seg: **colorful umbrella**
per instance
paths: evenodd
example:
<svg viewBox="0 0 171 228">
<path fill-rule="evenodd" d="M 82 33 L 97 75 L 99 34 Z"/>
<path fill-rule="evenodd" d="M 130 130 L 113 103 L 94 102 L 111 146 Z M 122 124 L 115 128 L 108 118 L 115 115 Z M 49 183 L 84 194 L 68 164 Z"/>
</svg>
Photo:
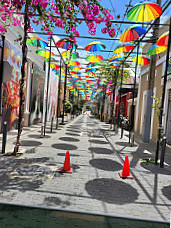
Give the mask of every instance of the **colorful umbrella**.
<svg viewBox="0 0 171 228">
<path fill-rule="evenodd" d="M 109 63 L 111 64 L 107 64 L 106 67 L 106 68 L 110 68 L 119 67 L 120 65 L 116 63 Z"/>
<path fill-rule="evenodd" d="M 150 63 L 150 59 L 143 56 L 138 56 L 138 65 L 148 65 Z M 132 61 L 136 63 L 137 59 L 136 55 L 135 57 L 132 58 Z"/>
<path fill-rule="evenodd" d="M 36 49 L 36 54 L 37 54 L 44 57 L 49 57 L 50 53 L 50 51 L 45 49 L 38 49 L 37 51 Z M 55 53 L 51 52 L 51 56 L 54 56 L 54 54 Z"/>
<path fill-rule="evenodd" d="M 113 59 L 123 59 L 124 57 L 124 55 L 122 54 L 114 54 L 114 56 L 112 56 L 109 60 L 110 63 Z"/>
<path fill-rule="evenodd" d="M 121 34 L 120 39 L 121 42 L 129 42 L 133 41 L 137 39 L 141 36 L 146 32 L 146 29 L 141 27 L 142 26 L 133 25 L 135 26 L 131 26 L 129 27 Z"/>
<path fill-rule="evenodd" d="M 93 52 L 104 50 L 106 48 L 104 44 L 98 41 L 94 41 L 94 42 L 89 43 L 85 48 L 86 51 Z"/>
<path fill-rule="evenodd" d="M 94 62 L 96 63 L 89 62 L 87 66 L 85 67 L 89 68 L 87 67 L 92 67 L 97 66 L 101 64 L 100 62 Z"/>
<path fill-rule="evenodd" d="M 119 61 L 121 60 L 124 59 L 124 56 L 121 56 L 117 58 L 114 58 L 108 62 Z"/>
<path fill-rule="evenodd" d="M 158 5 L 154 3 L 146 2 L 141 2 L 139 3 L 138 3 L 132 8 L 128 11 L 127 16 L 128 19 L 135 22 L 146 22 L 151 21 L 159 17 L 162 13 L 162 8 Z"/>
<path fill-rule="evenodd" d="M 80 76 L 82 74 L 80 72 L 74 71 L 70 71 L 71 74 Z"/>
<path fill-rule="evenodd" d="M 92 69 L 87 69 L 84 71 L 89 72 L 93 72 L 99 70 L 96 68 L 90 68 Z"/>
<path fill-rule="evenodd" d="M 153 55 L 158 54 L 165 51 L 166 49 L 167 51 L 167 46 L 159 46 L 155 44 L 148 50 L 147 55 Z"/>
<path fill-rule="evenodd" d="M 66 64 L 76 66 L 80 66 L 80 63 L 78 61 L 68 60 L 70 61 L 65 61 Z"/>
<path fill-rule="evenodd" d="M 62 56 L 66 58 L 74 60 L 78 58 L 79 58 L 79 54 L 76 52 L 65 51 L 61 53 Z"/>
<path fill-rule="evenodd" d="M 50 62 L 59 62 L 59 60 L 54 59 L 56 58 L 50 57 L 51 58 L 47 57 L 49 58 L 44 59 L 44 62 L 49 62 L 50 59 Z"/>
<path fill-rule="evenodd" d="M 69 50 L 73 47 L 73 49 L 76 49 L 77 45 L 73 44 L 73 42 L 69 39 L 64 38 L 64 39 L 59 40 L 56 44 L 57 46 L 64 49 Z"/>
<path fill-rule="evenodd" d="M 27 39 L 26 43 L 32 46 L 41 47 L 47 47 L 48 45 L 48 43 L 46 41 L 39 37 L 31 37 Z"/>
<path fill-rule="evenodd" d="M 158 38 L 160 39 L 158 39 L 156 44 L 160 46 L 168 46 L 169 35 L 169 31 L 164 33 Z"/>
<path fill-rule="evenodd" d="M 81 67 L 79 66 L 69 66 L 69 68 L 68 69 L 73 71 L 77 71 L 81 70 Z"/>
<path fill-rule="evenodd" d="M 50 67 L 55 70 L 61 69 L 60 68 L 60 66 L 56 64 L 50 64 Z"/>
<path fill-rule="evenodd" d="M 84 68 L 82 69 L 88 69 L 97 68 L 99 66 L 93 66 Z"/>
<path fill-rule="evenodd" d="M 101 61 L 103 58 L 101 55 L 94 55 L 86 57 L 85 61 L 86 59 L 86 61 L 94 63 L 97 62 Z"/>
<path fill-rule="evenodd" d="M 119 45 L 114 49 L 113 53 L 121 53 L 128 52 L 134 49 L 136 47 L 132 44 L 127 43 L 129 44 L 126 44 L 122 45 L 124 44 Z"/>
<path fill-rule="evenodd" d="M 93 72 L 86 72 L 88 76 L 89 75 L 95 76 L 97 75 Z"/>
</svg>

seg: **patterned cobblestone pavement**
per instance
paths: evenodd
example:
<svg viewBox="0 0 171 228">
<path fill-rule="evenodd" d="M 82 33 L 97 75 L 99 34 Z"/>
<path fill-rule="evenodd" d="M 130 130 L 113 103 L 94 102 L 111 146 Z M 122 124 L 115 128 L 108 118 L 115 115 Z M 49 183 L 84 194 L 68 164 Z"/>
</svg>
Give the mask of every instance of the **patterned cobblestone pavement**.
<svg viewBox="0 0 171 228">
<path fill-rule="evenodd" d="M 155 150 L 155 144 L 143 144 L 138 136 L 135 139 L 135 144 L 132 148 L 128 142 L 128 133 L 124 131 L 124 137 L 120 140 L 120 130 L 117 134 L 111 130 L 109 125 L 90 116 L 86 115 L 81 115 L 63 126 L 59 126 L 59 130 L 54 130 L 53 133 L 48 132 L 45 138 L 40 138 L 40 126 L 33 128 L 22 136 L 22 146 L 26 152 L 21 156 L 17 158 L 10 156 L 0 156 L 0 201 L 20 204 L 25 205 L 32 205 L 47 206 L 55 208 L 63 208 L 91 212 L 99 212 L 125 216 L 132 216 L 150 219 L 165 220 L 169 221 L 170 217 L 171 199 L 171 187 L 170 183 L 171 173 L 171 166 L 168 153 L 165 160 L 167 164 L 163 170 L 151 164 L 146 164 L 141 161 L 152 155 Z M 122 170 L 125 156 L 129 156 L 130 168 L 134 179 L 121 179 L 117 173 Z M 70 153 L 71 165 L 73 169 L 73 174 L 60 174 L 58 171 L 63 165 L 65 158 L 65 154 L 68 149 Z"/>
</svg>

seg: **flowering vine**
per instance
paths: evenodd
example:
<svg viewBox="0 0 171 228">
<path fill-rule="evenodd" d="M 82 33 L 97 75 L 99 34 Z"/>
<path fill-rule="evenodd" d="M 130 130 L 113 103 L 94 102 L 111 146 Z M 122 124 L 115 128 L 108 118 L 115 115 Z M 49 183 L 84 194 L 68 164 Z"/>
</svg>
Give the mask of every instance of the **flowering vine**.
<svg viewBox="0 0 171 228">
<path fill-rule="evenodd" d="M 7 28 L 11 25 L 16 26 L 21 25 L 21 21 L 19 17 L 22 13 L 25 5 L 27 1 L 29 6 L 28 10 L 29 14 L 29 31 L 33 31 L 32 30 L 31 24 L 41 25 L 43 30 L 49 35 L 53 34 L 52 30 L 56 27 L 63 29 L 68 33 L 75 36 L 79 36 L 79 33 L 77 29 L 78 24 L 79 26 L 84 20 L 88 27 L 88 32 L 92 35 L 96 35 L 96 29 L 98 24 L 103 23 L 105 24 L 105 28 L 101 29 L 102 33 L 108 33 L 110 37 L 115 37 L 115 30 L 110 21 L 114 19 L 111 13 L 100 5 L 98 0 L 6 0 L 2 0 L 0 8 L 0 17 L 4 24 L 4 26 L 0 25 L 0 33 L 3 34 L 7 31 Z M 82 14 L 82 19 L 77 17 Z"/>
</svg>

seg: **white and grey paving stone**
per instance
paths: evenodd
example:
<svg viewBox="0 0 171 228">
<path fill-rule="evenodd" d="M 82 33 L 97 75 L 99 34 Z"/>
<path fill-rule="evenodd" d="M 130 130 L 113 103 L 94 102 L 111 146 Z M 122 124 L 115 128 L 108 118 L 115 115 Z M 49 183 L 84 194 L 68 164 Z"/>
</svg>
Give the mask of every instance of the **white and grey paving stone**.
<svg viewBox="0 0 171 228">
<path fill-rule="evenodd" d="M 124 216 L 133 216 L 148 219 L 166 220 L 169 221 L 170 217 L 171 202 L 170 183 L 171 171 L 170 160 L 167 161 L 168 166 L 162 170 L 149 164 L 143 166 L 141 161 L 144 151 L 148 149 L 144 145 L 140 145 L 139 140 L 132 148 L 128 143 L 127 135 L 120 139 L 120 132 L 116 135 L 113 131 L 109 129 L 109 125 L 101 122 L 86 115 L 81 115 L 65 125 L 60 127 L 62 130 L 54 130 L 55 133 L 46 133 L 50 137 L 43 138 L 39 138 L 40 132 L 40 126 L 33 128 L 22 136 L 22 139 L 25 143 L 26 152 L 21 157 L 17 158 L 5 156 L 0 156 L 0 201 L 20 204 L 25 205 L 36 205 L 70 209 L 91 212 L 98 212 L 107 213 Z M 128 154 L 130 164 L 131 172 L 134 176 L 134 180 L 120 178 L 117 172 L 122 170 L 124 159 Z M 73 170 L 73 174 L 59 174 L 58 169 L 64 165 L 65 154 L 68 149 L 70 153 L 71 163 Z M 32 140 L 34 150 L 29 153 L 29 146 L 27 146 Z M 53 175 L 46 176 L 50 168 Z M 16 175 L 13 173 L 21 171 Z M 149 152 L 152 153 L 149 146 Z"/>
</svg>

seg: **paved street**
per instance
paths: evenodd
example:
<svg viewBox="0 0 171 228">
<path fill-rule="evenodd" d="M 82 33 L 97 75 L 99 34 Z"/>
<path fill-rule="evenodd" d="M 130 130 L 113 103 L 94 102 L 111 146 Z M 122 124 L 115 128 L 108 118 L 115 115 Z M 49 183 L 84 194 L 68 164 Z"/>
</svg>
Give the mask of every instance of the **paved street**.
<svg viewBox="0 0 171 228">
<path fill-rule="evenodd" d="M 94 118 L 88 115 L 81 115 L 64 125 L 60 125 L 58 130 L 54 130 L 51 134 L 48 128 L 46 138 L 40 138 L 40 125 L 31 128 L 30 133 L 26 129 L 21 141 L 22 146 L 29 149 L 24 154 L 17 158 L 10 156 L 0 156 L 0 201 L 20 204 L 25 205 L 34 205 L 47 206 L 55 208 L 62 208 L 92 212 L 110 213 L 115 215 L 141 217 L 146 219 L 165 220 L 170 221 L 171 195 L 171 187 L 170 183 L 171 171 L 169 156 L 167 156 L 165 168 L 161 169 L 150 164 L 142 163 L 141 158 L 148 158 L 155 149 L 153 144 L 143 144 L 138 137 L 135 139 L 136 143 L 132 148 L 128 142 L 128 133 L 124 131 L 124 137 L 120 140 L 120 132 L 117 134 L 111 130 L 109 125 Z M 124 161 L 126 154 L 129 158 L 131 171 L 134 179 L 121 179 L 117 173 L 122 170 Z M 71 164 L 73 170 L 73 174 L 59 174 L 58 169 L 63 166 L 66 150 L 70 150 Z"/>
</svg>

